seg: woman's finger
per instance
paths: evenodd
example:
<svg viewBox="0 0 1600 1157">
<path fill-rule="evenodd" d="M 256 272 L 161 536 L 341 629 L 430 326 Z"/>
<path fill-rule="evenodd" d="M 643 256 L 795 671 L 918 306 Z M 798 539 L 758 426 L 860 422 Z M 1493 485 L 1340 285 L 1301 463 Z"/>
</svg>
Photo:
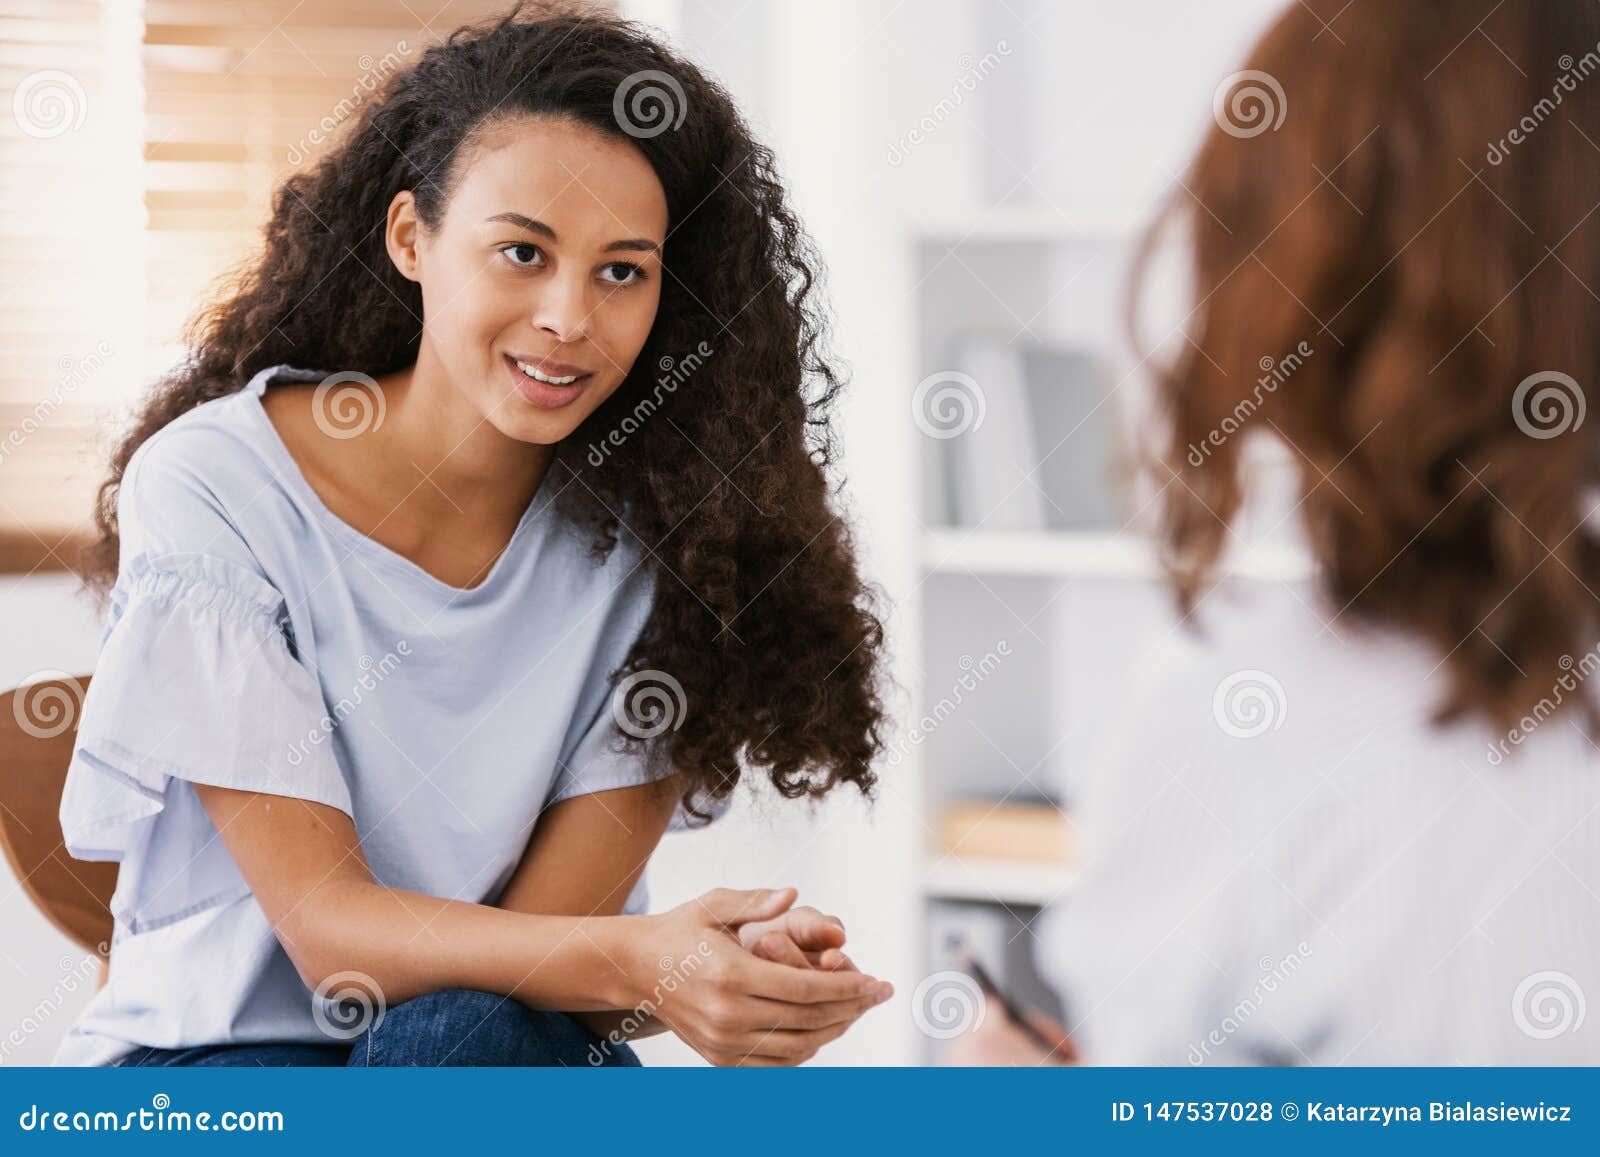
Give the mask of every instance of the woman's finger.
<svg viewBox="0 0 1600 1157">
<path fill-rule="evenodd" d="M 804 950 L 820 951 L 831 947 L 836 948 L 845 943 L 846 935 L 842 922 L 835 917 L 823 913 L 812 907 L 792 908 L 784 914 L 780 921 L 785 932 Z"/>
<path fill-rule="evenodd" d="M 732 987 L 741 992 L 777 1001 L 795 1004 L 812 1004 L 856 999 L 877 994 L 892 995 L 892 986 L 863 973 L 852 971 L 801 970 L 750 956 L 736 964 L 739 973 Z"/>
<path fill-rule="evenodd" d="M 745 1026 L 746 1031 L 763 1032 L 772 1030 L 813 1031 L 837 1025 L 849 1025 L 880 1002 L 874 997 L 869 996 L 850 1000 L 809 1004 L 795 1004 L 752 998 L 741 1001 L 737 1014 L 737 1023 Z"/>
<path fill-rule="evenodd" d="M 758 943 L 759 955 L 764 959 L 777 963 L 803 969 L 812 969 L 813 964 L 789 936 L 779 931 L 770 931 L 763 936 Z"/>
<path fill-rule="evenodd" d="M 751 1056 L 792 1062 L 796 1058 L 809 1056 L 847 1031 L 850 1026 L 848 1022 L 822 1029 L 809 1031 L 775 1030 L 749 1034 L 737 1044 L 737 1050 Z"/>
<path fill-rule="evenodd" d="M 831 971 L 841 970 L 858 971 L 857 967 L 848 955 L 837 949 L 828 949 L 818 954 L 813 962 L 815 967 Z"/>
</svg>

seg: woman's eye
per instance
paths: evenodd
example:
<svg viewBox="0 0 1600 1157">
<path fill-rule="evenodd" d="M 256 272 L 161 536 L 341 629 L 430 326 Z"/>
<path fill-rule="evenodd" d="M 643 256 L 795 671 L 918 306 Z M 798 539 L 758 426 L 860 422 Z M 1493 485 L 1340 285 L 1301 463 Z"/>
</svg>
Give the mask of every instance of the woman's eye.
<svg viewBox="0 0 1600 1157">
<path fill-rule="evenodd" d="M 627 285 L 644 279 L 644 270 L 639 266 L 631 263 L 617 262 L 603 267 L 603 274 L 610 275 L 605 277 L 612 285 Z"/>
<path fill-rule="evenodd" d="M 514 266 L 528 268 L 542 262 L 543 255 L 538 246 L 528 243 L 520 243 L 504 247 L 500 250 Z M 526 260 L 518 259 L 526 256 Z"/>
</svg>

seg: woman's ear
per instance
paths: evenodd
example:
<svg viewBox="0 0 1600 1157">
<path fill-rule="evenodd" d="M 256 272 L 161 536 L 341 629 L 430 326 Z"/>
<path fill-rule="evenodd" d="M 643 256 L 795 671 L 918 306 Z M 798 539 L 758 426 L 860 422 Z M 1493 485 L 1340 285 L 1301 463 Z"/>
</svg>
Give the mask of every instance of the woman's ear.
<svg viewBox="0 0 1600 1157">
<path fill-rule="evenodd" d="M 401 275 L 412 281 L 420 281 L 420 255 L 419 251 L 420 223 L 416 213 L 415 198 L 410 190 L 403 190 L 396 194 L 389 207 L 386 225 L 386 247 L 391 260 Z"/>
</svg>

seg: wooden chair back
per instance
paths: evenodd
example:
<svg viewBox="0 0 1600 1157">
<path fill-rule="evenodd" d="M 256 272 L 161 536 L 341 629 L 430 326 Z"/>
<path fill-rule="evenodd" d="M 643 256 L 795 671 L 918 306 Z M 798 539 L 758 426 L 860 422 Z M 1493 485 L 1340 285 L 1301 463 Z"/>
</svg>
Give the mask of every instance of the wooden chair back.
<svg viewBox="0 0 1600 1157">
<path fill-rule="evenodd" d="M 0 844 L 25 893 L 50 922 L 77 945 L 104 957 L 114 929 L 110 906 L 119 867 L 118 863 L 77 861 L 66 852 L 59 820 L 59 809 L 89 675 L 34 682 L 0 695 Z"/>
</svg>

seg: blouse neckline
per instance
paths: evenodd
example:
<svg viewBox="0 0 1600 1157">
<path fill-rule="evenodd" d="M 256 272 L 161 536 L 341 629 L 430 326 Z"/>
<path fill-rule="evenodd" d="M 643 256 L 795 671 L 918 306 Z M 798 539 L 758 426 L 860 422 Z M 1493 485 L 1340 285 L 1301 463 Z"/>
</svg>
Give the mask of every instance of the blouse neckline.
<svg viewBox="0 0 1600 1157">
<path fill-rule="evenodd" d="M 262 427 L 269 451 L 278 462 L 283 475 L 326 527 L 355 550 L 368 554 L 381 563 L 457 600 L 482 598 L 510 566 L 511 559 L 528 528 L 554 499 L 545 497 L 547 482 L 558 463 L 553 460 L 505 545 L 477 586 L 459 588 L 442 580 L 411 559 L 357 529 L 329 508 L 312 486 L 261 402 L 271 380 L 311 381 L 326 378 L 329 372 L 297 368 L 286 364 L 263 369 L 251 378 L 242 392 L 248 396 L 248 407 Z"/>
</svg>

